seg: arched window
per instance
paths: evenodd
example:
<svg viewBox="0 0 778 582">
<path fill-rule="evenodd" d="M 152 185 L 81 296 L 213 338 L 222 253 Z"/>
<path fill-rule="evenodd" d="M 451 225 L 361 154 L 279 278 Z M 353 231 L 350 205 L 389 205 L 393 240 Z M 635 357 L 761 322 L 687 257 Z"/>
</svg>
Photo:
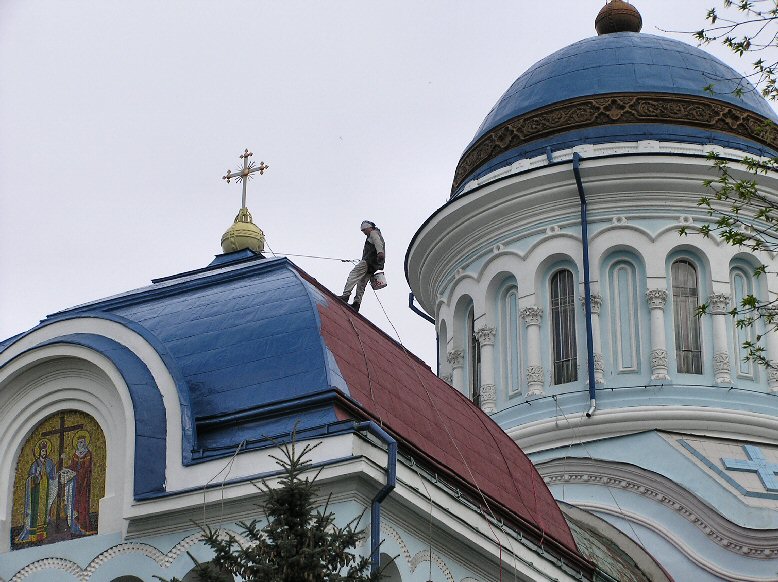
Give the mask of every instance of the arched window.
<svg viewBox="0 0 778 582">
<path fill-rule="evenodd" d="M 739 327 L 733 324 L 734 348 L 737 363 L 736 365 L 737 375 L 753 379 L 755 370 L 754 369 L 753 362 L 745 360 L 747 353 L 747 349 L 742 348 L 745 342 L 754 342 L 756 338 L 756 334 L 753 325 L 745 327 Z M 731 296 L 734 307 L 740 308 L 745 297 L 753 295 L 752 280 L 742 268 L 734 268 L 731 273 Z"/>
<path fill-rule="evenodd" d="M 48 416 L 34 428 L 22 446 L 15 471 L 11 533 L 11 549 L 17 549 L 84 537 L 97 534 L 99 501 L 105 495 L 106 453 L 105 437 L 96 420 L 84 412 L 76 410 L 63 410 Z"/>
<path fill-rule="evenodd" d="M 466 331 L 467 335 L 466 339 L 467 351 L 466 357 L 468 377 L 468 383 L 471 400 L 477 405 L 480 405 L 481 365 L 481 360 L 480 345 L 475 332 L 475 324 L 474 309 L 472 306 L 468 309 Z"/>
<path fill-rule="evenodd" d="M 673 296 L 674 330 L 677 367 L 678 373 L 702 374 L 702 361 L 700 319 L 697 315 L 699 296 L 697 271 L 695 267 L 689 260 L 679 259 L 672 264 L 671 273 Z"/>
<path fill-rule="evenodd" d="M 577 349 L 576 340 L 574 286 L 573 276 L 570 270 L 565 269 L 556 272 L 552 277 L 550 282 L 551 300 L 551 328 L 553 359 L 553 385 L 563 384 L 577 380 Z"/>
<path fill-rule="evenodd" d="M 502 303 L 502 328 L 503 360 L 505 364 L 505 379 L 509 392 L 520 392 L 521 371 L 520 350 L 520 333 L 518 307 L 518 293 L 516 287 L 509 287 Z"/>
</svg>

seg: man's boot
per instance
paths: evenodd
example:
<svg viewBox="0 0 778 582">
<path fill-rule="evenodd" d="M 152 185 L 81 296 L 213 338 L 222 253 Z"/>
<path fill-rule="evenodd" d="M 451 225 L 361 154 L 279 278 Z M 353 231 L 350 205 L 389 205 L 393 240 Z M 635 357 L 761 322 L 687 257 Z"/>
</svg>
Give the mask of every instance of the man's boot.
<svg viewBox="0 0 778 582">
<path fill-rule="evenodd" d="M 352 302 L 351 307 L 355 312 L 359 312 L 359 311 L 361 303 L 362 302 L 354 300 L 356 301 Z"/>
<path fill-rule="evenodd" d="M 345 293 L 337 297 L 340 299 L 340 300 L 347 303 L 350 297 L 350 294 L 345 294 Z"/>
</svg>

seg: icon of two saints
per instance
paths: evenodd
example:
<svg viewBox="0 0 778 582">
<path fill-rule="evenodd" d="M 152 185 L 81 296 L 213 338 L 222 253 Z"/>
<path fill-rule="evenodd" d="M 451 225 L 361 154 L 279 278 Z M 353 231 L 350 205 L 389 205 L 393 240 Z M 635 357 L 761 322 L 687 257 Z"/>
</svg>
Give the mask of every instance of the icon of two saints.
<svg viewBox="0 0 778 582">
<path fill-rule="evenodd" d="M 90 510 L 93 463 L 93 454 L 89 447 L 90 435 L 86 430 L 79 430 L 73 437 L 74 450 L 70 456 L 62 452 L 58 463 L 50 456 L 53 452 L 51 442 L 45 438 L 40 439 L 34 446 L 34 459 L 29 467 L 24 484 L 24 500 L 23 523 L 20 531 L 13 541 L 16 546 L 36 544 L 93 534 L 96 528 Z"/>
</svg>

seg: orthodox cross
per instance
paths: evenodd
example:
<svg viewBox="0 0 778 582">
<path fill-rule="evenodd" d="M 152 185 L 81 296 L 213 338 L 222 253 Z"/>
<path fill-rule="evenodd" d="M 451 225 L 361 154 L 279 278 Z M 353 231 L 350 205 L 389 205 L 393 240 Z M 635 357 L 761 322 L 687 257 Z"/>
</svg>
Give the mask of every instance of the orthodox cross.
<svg viewBox="0 0 778 582">
<path fill-rule="evenodd" d="M 768 462 L 759 447 L 751 445 L 744 445 L 743 448 L 748 456 L 749 460 L 735 459 L 721 459 L 726 469 L 737 471 L 749 472 L 753 472 L 757 473 L 762 483 L 767 490 L 771 492 L 778 492 L 778 482 L 774 476 L 778 471 L 778 464 Z"/>
<path fill-rule="evenodd" d="M 65 434 L 71 432 L 81 429 L 85 426 L 81 424 L 66 426 L 65 414 L 59 414 L 59 427 L 42 433 L 41 437 L 59 435 L 59 445 L 57 465 L 57 474 L 62 470 L 64 463 Z M 57 520 L 59 521 L 62 495 L 64 486 L 58 479 L 58 489 L 56 511 Z M 59 524 L 55 520 L 55 529 L 59 529 Z"/>
<path fill-rule="evenodd" d="M 234 172 L 228 169 L 226 175 L 222 177 L 229 183 L 233 179 L 243 184 L 242 199 L 242 208 L 246 208 L 246 200 L 247 184 L 248 180 L 252 178 L 252 174 L 258 171 L 262 176 L 269 167 L 262 160 L 258 166 L 252 160 L 250 163 L 249 158 L 254 154 L 247 149 L 244 152 L 240 157 L 243 161 L 243 167 Z"/>
</svg>

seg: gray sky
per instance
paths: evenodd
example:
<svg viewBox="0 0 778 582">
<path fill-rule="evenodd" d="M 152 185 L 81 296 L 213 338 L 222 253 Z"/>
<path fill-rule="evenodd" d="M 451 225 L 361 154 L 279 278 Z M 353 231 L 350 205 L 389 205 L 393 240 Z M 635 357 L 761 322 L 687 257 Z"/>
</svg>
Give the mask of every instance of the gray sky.
<svg viewBox="0 0 778 582">
<path fill-rule="evenodd" d="M 447 199 L 457 159 L 490 108 L 518 75 L 547 54 L 594 33 L 593 20 L 603 0 L 461 2 L 452 0 L 299 2 L 229 1 L 6 0 L 0 4 L 0 340 L 29 328 L 51 312 L 148 284 L 151 279 L 205 266 L 220 252 L 220 238 L 239 208 L 241 188 L 220 179 L 247 146 L 272 168 L 249 184 L 248 206 L 273 251 L 358 259 L 364 239 L 358 225 L 365 218 L 381 226 L 388 246 L 387 287 L 378 294 L 406 346 L 435 367 L 434 327 L 409 311 L 402 263 L 409 241 L 420 224 Z M 701 28 L 707 8 L 719 0 L 640 0 L 645 32 Z M 350 266 L 341 262 L 292 258 L 305 270 L 338 294 Z M 361 312 L 394 337 L 394 332 L 369 289 Z M 711 51 L 743 70 L 749 65 L 719 50 Z"/>
</svg>

